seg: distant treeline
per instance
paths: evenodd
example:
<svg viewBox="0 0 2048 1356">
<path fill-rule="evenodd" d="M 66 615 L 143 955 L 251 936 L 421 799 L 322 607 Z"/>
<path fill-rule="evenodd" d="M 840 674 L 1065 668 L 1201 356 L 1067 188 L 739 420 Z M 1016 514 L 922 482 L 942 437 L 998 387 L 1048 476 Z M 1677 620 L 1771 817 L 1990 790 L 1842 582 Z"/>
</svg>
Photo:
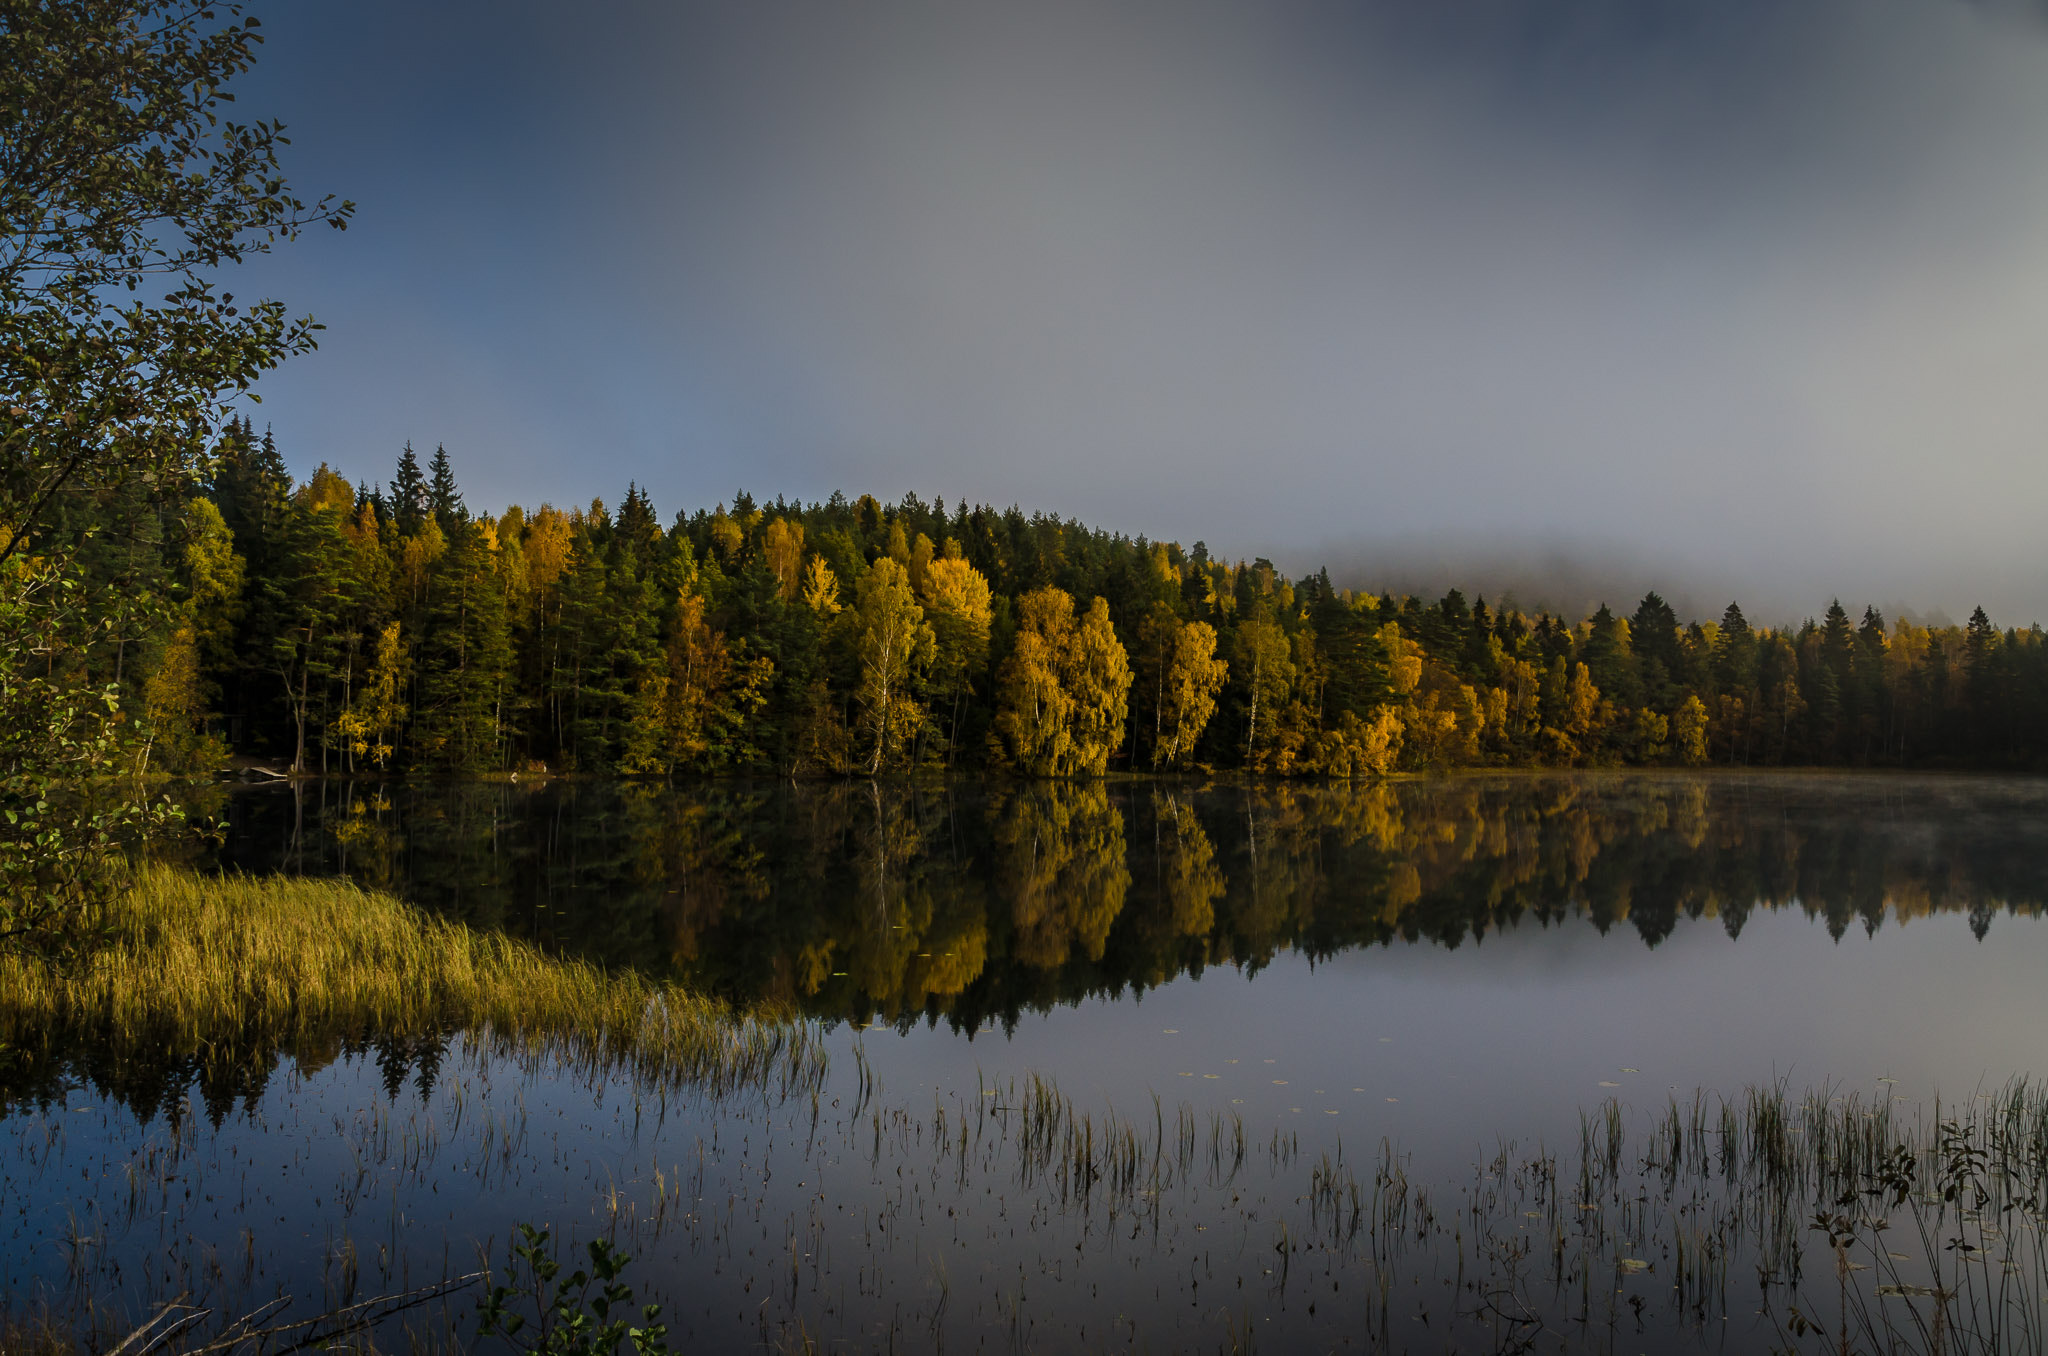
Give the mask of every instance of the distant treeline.
<svg viewBox="0 0 2048 1356">
<path fill-rule="evenodd" d="M 758 502 L 748 495 L 662 523 L 645 493 L 630 485 L 617 505 L 472 513 L 442 451 L 424 468 L 408 446 L 388 486 L 353 485 L 325 466 L 295 484 L 270 436 L 234 426 L 206 494 L 121 531 L 104 503 L 68 522 L 89 591 L 122 600 L 125 614 L 73 657 L 90 678 L 115 684 L 155 767 L 198 768 L 239 753 L 329 772 L 550 770 L 649 776 L 736 771 L 837 775 L 984 768 L 1054 776 L 1200 768 L 1340 778 L 1463 765 L 1758 764 L 2039 766 L 2048 763 L 2048 653 L 2040 628 L 1999 631 L 1979 608 L 1965 626 L 1924 627 L 1839 605 L 1793 629 L 1752 626 L 1733 602 L 1718 620 L 1682 620 L 1653 592 L 1626 614 L 1530 615 L 1451 592 L 1435 602 L 1333 587 L 1326 571 L 1290 581 L 1264 559 L 1227 563 L 1194 546 L 1117 535 L 1051 516 L 933 501 Z"/>
</svg>

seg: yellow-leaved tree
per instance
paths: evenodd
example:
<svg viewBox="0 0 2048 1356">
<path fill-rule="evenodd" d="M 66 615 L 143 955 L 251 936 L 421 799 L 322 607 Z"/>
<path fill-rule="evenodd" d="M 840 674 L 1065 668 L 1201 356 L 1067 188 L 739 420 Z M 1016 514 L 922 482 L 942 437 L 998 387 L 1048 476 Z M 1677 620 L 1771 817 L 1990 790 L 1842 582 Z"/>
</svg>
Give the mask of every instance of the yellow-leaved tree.
<svg viewBox="0 0 2048 1356">
<path fill-rule="evenodd" d="M 992 735 L 998 757 L 1017 770 L 1039 776 L 1102 775 L 1124 736 L 1132 674 L 1127 654 L 1115 634 L 1105 601 L 1098 597 L 1077 621 L 1072 597 L 1056 587 L 1044 587 L 1019 599 L 1019 627 L 1015 646 L 998 683 L 998 709 Z"/>
<path fill-rule="evenodd" d="M 197 497 L 186 505 L 187 542 L 181 554 L 186 594 L 158 661 L 144 683 L 146 738 L 138 757 L 142 768 L 158 758 L 175 771 L 217 766 L 228 753 L 223 741 L 202 731 L 206 707 L 216 688 L 204 678 L 207 671 L 223 671 L 234 662 L 232 647 L 235 624 L 241 614 L 245 563 L 235 551 L 232 535 L 214 503 Z"/>
<path fill-rule="evenodd" d="M 935 636 L 911 589 L 906 568 L 887 556 L 878 558 L 857 585 L 855 606 L 843 619 L 850 627 L 860 671 L 855 691 L 861 732 L 867 747 L 865 762 L 870 775 L 914 759 L 917 737 L 927 719 L 924 706 L 914 693 L 914 684 L 930 666 L 935 652 Z"/>
<path fill-rule="evenodd" d="M 1278 624 L 1262 614 L 1248 617 L 1237 627 L 1234 659 L 1248 696 L 1245 750 L 1247 766 L 1264 770 L 1278 726 L 1278 718 L 1292 687 L 1296 672 L 1288 636 Z"/>
<path fill-rule="evenodd" d="M 781 596 L 786 601 L 795 601 L 803 585 L 804 543 L 804 530 L 801 524 L 778 518 L 768 524 L 762 535 L 762 553 L 767 566 L 777 579 Z"/>
<path fill-rule="evenodd" d="M 1319 741 L 1318 760 L 1324 775 L 1344 779 L 1384 776 L 1393 770 L 1402 752 L 1406 726 L 1400 715 L 1390 707 L 1383 706 L 1375 709 L 1369 718 L 1363 718 L 1354 712 L 1344 711 L 1337 729 L 1324 732 Z"/>
<path fill-rule="evenodd" d="M 1217 640 L 1215 629 L 1205 622 L 1172 622 L 1164 639 L 1166 654 L 1161 673 L 1155 764 L 1172 768 L 1184 765 L 1216 710 L 1217 698 L 1228 679 L 1228 663 L 1216 656 Z"/>
<path fill-rule="evenodd" d="M 802 595 L 806 604 L 823 620 L 829 620 L 840 611 L 837 577 L 823 557 L 813 555 L 803 576 Z"/>
<path fill-rule="evenodd" d="M 353 768 L 355 759 L 366 757 L 380 770 L 386 767 L 393 756 L 407 712 L 403 699 L 409 665 L 401 639 L 401 625 L 395 621 L 382 628 L 378 641 L 375 658 L 365 683 L 355 691 L 349 706 L 333 722 L 332 728 Z"/>
<path fill-rule="evenodd" d="M 1708 716 L 1705 707 L 1696 694 L 1689 694 L 1673 715 L 1670 722 L 1671 737 L 1677 753 L 1683 762 L 1696 765 L 1705 762 L 1707 755 Z"/>
<path fill-rule="evenodd" d="M 925 560 L 917 588 L 935 637 L 935 658 L 931 678 L 935 694 L 945 694 L 947 755 L 950 762 L 969 685 L 986 662 L 992 617 L 992 595 L 986 578 L 968 562 L 951 553 L 945 558 Z M 928 547 L 928 541 L 920 534 L 919 542 Z M 918 566 L 913 554 L 913 574 Z"/>
<path fill-rule="evenodd" d="M 197 728 L 202 709 L 196 631 L 191 621 L 176 624 L 165 644 L 160 660 L 143 685 L 147 734 L 138 758 L 138 766 L 145 769 L 153 753 L 161 753 L 174 768 L 183 768 L 197 737 Z"/>
</svg>

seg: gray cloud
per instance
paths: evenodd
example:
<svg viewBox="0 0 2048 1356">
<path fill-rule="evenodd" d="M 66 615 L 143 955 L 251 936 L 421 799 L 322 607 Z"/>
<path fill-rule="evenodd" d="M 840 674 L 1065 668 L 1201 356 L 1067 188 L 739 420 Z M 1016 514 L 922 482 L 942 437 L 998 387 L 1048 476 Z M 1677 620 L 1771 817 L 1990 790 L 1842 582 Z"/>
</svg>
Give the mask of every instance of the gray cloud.
<svg viewBox="0 0 2048 1356">
<path fill-rule="evenodd" d="M 1956 0 L 1461 6 L 892 4 L 626 7 L 565 32 L 554 9 L 456 6 L 406 49 L 279 47 L 290 63 L 329 62 L 337 92 L 369 69 L 392 102 L 348 121 L 314 92 L 297 96 L 331 166 L 372 176 L 364 217 L 381 297 L 349 290 L 346 253 L 323 247 L 317 271 L 278 274 L 337 322 L 329 354 L 282 377 L 272 406 L 295 447 L 377 474 L 396 439 L 446 440 L 482 499 L 612 495 L 631 475 L 671 506 L 748 487 L 818 496 L 836 487 L 996 499 L 1306 567 L 1318 551 L 1362 577 L 1516 571 L 1573 590 L 1679 579 L 1714 613 L 1732 592 L 1789 617 L 1843 598 L 1962 611 L 1980 599 L 2007 621 L 2048 617 L 2048 547 L 2036 524 L 2048 485 L 2048 342 L 2048 42 L 2024 9 Z"/>
</svg>

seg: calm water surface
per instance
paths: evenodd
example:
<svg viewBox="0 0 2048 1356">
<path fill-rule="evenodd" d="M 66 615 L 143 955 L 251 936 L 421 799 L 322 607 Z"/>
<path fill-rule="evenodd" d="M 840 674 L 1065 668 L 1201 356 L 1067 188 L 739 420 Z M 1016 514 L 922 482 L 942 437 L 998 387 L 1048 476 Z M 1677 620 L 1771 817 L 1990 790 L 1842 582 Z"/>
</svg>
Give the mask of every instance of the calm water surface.
<svg viewBox="0 0 2048 1356">
<path fill-rule="evenodd" d="M 820 1097 L 709 1099 L 612 1075 L 494 1058 L 463 1040 L 283 1052 L 227 1075 L 80 1050 L 0 1075 L 0 1258 L 14 1302 L 69 1303 L 91 1288 L 137 1310 L 159 1294 L 302 1294 L 301 1305 L 464 1269 L 524 1219 L 579 1239 L 614 1232 L 678 1333 L 730 1345 L 1001 1349 L 1226 1349 L 1249 1334 L 1268 1349 L 1566 1347 L 1748 1349 L 1773 1331 L 1739 1266 L 1706 1297 L 1675 1283 L 1669 1259 L 1552 1302 L 1544 1320 L 1501 1320 L 1439 1238 L 1397 1257 L 1319 1231 L 1318 1165 L 1341 1161 L 1367 1183 L 1389 1162 L 1449 1203 L 1527 1161 L 1577 1160 L 1584 1117 L 1616 1098 L 1633 1132 L 1678 1101 L 1768 1084 L 1920 1111 L 2048 1070 L 2048 785 L 2028 779 L 1699 774 L 1476 777 L 1359 789 L 1168 786 L 313 786 L 238 792 L 209 806 L 225 825 L 218 866 L 346 874 L 457 918 L 613 964 L 672 975 L 738 1001 L 787 1003 L 824 1025 L 834 1062 Z M 1054 1081 L 1075 1112 L 1135 1126 L 1151 1175 L 1120 1199 L 1025 1142 L 1032 1076 Z"/>
</svg>

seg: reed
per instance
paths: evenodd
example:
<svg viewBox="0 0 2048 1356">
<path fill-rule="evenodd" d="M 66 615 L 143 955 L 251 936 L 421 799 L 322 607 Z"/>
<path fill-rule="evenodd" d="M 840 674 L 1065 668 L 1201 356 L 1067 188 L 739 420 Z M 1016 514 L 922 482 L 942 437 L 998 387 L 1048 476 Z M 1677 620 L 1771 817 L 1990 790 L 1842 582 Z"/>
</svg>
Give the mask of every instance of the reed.
<svg viewBox="0 0 2048 1356">
<path fill-rule="evenodd" d="M 774 1013 L 748 1013 L 644 976 L 549 954 L 528 943 L 437 918 L 394 898 L 334 880 L 205 876 L 151 865 L 95 920 L 102 940 L 81 960 L 60 969 L 25 953 L 0 953 L 0 1043 L 32 1056 L 81 1047 L 201 1058 L 329 1050 L 345 1039 L 461 1033 L 499 1053 L 630 1069 L 645 1080 L 718 1092 L 807 1090 L 819 1086 L 825 1064 L 822 1044 L 812 1026 Z"/>
</svg>

